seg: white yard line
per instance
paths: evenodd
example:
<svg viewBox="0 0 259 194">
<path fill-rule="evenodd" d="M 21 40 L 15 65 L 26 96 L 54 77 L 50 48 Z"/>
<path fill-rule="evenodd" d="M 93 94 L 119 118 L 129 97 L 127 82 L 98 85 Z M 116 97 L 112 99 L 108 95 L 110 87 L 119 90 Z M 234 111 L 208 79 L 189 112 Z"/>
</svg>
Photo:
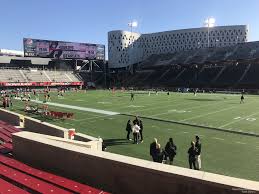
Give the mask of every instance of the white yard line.
<svg viewBox="0 0 259 194">
<path fill-rule="evenodd" d="M 161 106 L 156 106 L 149 108 L 139 110 L 139 112 L 147 111 L 148 110 L 152 110 L 161 109 L 161 107 L 171 107 L 173 108 L 181 106 L 184 104 L 185 105 L 192 104 L 196 102 L 192 102 L 188 103 L 182 102 L 184 103 L 171 104 L 171 105 L 169 104 Z M 132 112 L 128 112 L 131 114 L 138 112 L 136 111 L 130 111 Z M 156 103 L 158 104 L 153 104 L 155 105 L 160 104 L 162 103 Z M 171 101 L 172 103 L 175 101 Z"/>
<path fill-rule="evenodd" d="M 240 144 L 247 144 L 243 142 L 239 142 L 239 141 L 235 143 Z"/>
<path fill-rule="evenodd" d="M 259 114 L 259 112 L 255 112 L 257 113 L 254 113 L 250 115 L 240 118 L 241 119 L 237 119 L 233 121 L 232 121 L 220 126 L 219 128 L 222 128 L 229 125 L 240 121 L 248 118 L 255 115 Z"/>
<path fill-rule="evenodd" d="M 218 102 L 214 104 L 201 105 L 187 108 L 186 111 L 188 111 L 198 108 L 212 106 L 223 102 Z M 152 115 L 149 116 L 151 117 L 163 115 L 175 113 L 176 112 L 163 112 L 165 113 L 160 113 Z"/>
<path fill-rule="evenodd" d="M 212 137 L 212 139 L 220 140 L 223 141 L 224 139 L 216 137 Z"/>
<path fill-rule="evenodd" d="M 232 109 L 239 107 L 237 106 L 238 105 L 227 108 L 212 112 L 207 113 L 205 114 L 199 115 L 192 117 L 186 119 L 180 120 L 180 122 L 190 120 L 197 118 L 203 117 L 206 116 L 217 113 Z"/>
<path fill-rule="evenodd" d="M 70 105 L 63 104 L 51 102 L 44 103 L 41 101 L 32 100 L 30 101 L 35 102 L 41 104 L 47 104 L 53 106 L 65 108 L 71 109 L 84 111 L 88 112 L 92 112 L 97 113 L 108 115 L 117 115 L 121 113 L 109 111 L 97 109 L 82 107 Z"/>
</svg>

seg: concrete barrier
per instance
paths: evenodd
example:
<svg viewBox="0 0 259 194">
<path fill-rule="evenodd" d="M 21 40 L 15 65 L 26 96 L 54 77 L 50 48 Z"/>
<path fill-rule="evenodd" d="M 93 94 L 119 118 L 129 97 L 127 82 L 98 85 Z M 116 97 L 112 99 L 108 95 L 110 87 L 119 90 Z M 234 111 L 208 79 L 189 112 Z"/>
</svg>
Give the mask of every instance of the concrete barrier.
<svg viewBox="0 0 259 194">
<path fill-rule="evenodd" d="M 39 120 L 33 118 L 27 117 L 25 117 L 25 122 L 24 126 L 25 128 L 23 130 L 32 132 L 37 133 L 54 136 L 68 139 L 68 129 L 63 128 L 46 122 L 42 122 Z"/>
<path fill-rule="evenodd" d="M 43 135 L 26 132 L 20 132 L 13 135 L 13 151 L 15 158 L 36 167 L 45 169 L 61 175 L 70 178 L 113 193 L 126 194 L 141 194 L 145 193 L 152 194 L 172 194 L 176 193 L 193 194 L 222 194 L 252 192 L 259 191 L 259 184 L 258 182 L 219 175 L 201 171 L 197 171 L 148 161 L 116 154 L 88 149 L 82 146 L 71 143 L 66 143 L 57 141 Z"/>
<path fill-rule="evenodd" d="M 87 135 L 80 133 L 75 133 L 74 140 L 85 142 L 91 142 L 92 145 L 96 147 L 96 149 L 102 151 L 102 145 L 103 143 L 102 139 L 97 138 Z"/>
<path fill-rule="evenodd" d="M 1 108 L 0 109 L 0 120 L 7 122 L 12 125 L 16 126 L 20 126 L 20 116 L 23 116 L 17 113 L 12 112 L 8 110 Z"/>
</svg>

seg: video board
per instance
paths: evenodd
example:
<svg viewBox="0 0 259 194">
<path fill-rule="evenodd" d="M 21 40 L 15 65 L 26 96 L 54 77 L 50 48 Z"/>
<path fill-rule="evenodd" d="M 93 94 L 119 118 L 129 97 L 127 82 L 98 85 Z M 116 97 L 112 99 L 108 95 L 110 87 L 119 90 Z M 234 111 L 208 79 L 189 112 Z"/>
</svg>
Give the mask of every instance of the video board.
<svg viewBox="0 0 259 194">
<path fill-rule="evenodd" d="M 27 57 L 40 57 L 44 58 L 65 59 L 80 59 L 101 60 L 105 60 L 105 46 L 100 44 L 79 43 L 59 41 L 45 40 L 38 39 L 24 38 L 23 40 L 24 52 L 24 56 Z"/>
</svg>

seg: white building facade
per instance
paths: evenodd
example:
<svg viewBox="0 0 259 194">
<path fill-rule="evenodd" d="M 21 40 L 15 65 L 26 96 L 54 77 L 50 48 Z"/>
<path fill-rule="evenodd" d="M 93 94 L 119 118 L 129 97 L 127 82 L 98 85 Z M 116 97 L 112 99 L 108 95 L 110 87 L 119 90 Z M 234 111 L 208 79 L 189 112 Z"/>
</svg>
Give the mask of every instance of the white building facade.
<svg viewBox="0 0 259 194">
<path fill-rule="evenodd" d="M 248 29 L 247 25 L 236 25 L 232 26 L 219 26 L 211 28 L 204 27 L 200 28 L 196 28 L 179 30 L 168 31 L 146 34 L 141 34 L 133 32 L 125 31 L 112 31 L 108 32 L 108 46 L 109 68 L 121 68 L 126 67 L 130 65 L 138 63 L 144 60 L 151 55 L 154 54 L 170 53 L 187 50 L 209 47 L 221 47 L 234 45 L 240 43 L 247 42 L 248 38 Z"/>
</svg>

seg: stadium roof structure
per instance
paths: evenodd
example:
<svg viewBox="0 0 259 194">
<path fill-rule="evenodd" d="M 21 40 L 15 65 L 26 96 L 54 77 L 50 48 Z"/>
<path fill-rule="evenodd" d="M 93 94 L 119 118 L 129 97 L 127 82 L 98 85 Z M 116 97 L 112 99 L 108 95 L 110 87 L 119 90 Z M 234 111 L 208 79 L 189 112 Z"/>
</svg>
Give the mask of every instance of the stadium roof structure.
<svg viewBox="0 0 259 194">
<path fill-rule="evenodd" d="M 182 65 L 207 64 L 228 63 L 232 63 L 240 61 L 245 62 L 255 61 L 259 61 L 259 40 L 254 42 L 250 42 L 242 43 L 232 46 L 220 47 L 206 48 L 191 50 L 184 51 L 172 53 L 162 54 L 154 54 L 149 57 L 138 66 L 143 69 L 147 69 L 157 67 L 172 65 Z"/>
</svg>

